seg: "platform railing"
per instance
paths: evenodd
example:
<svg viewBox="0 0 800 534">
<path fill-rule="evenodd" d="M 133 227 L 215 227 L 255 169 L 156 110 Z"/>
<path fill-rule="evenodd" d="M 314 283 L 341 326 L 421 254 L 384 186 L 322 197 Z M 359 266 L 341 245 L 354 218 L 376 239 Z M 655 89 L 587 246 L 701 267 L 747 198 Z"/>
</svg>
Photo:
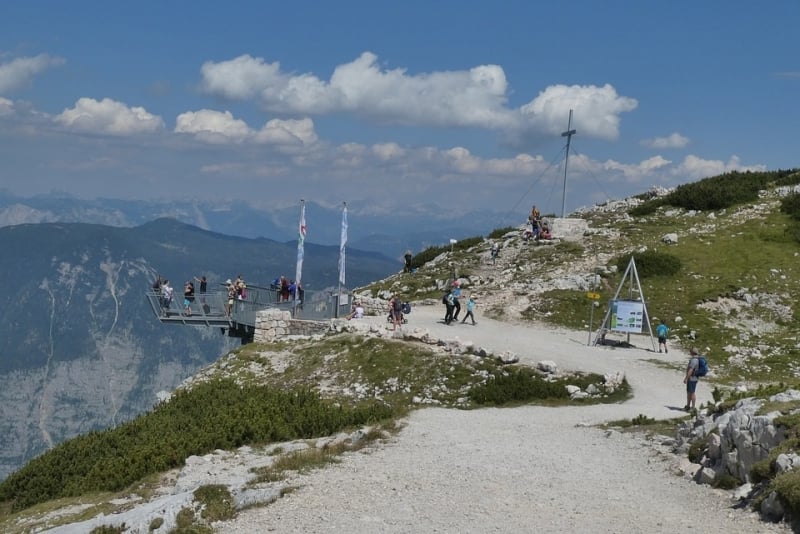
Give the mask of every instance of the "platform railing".
<svg viewBox="0 0 800 534">
<path fill-rule="evenodd" d="M 167 302 L 160 291 L 150 290 L 146 295 L 152 310 L 161 322 L 191 325 L 222 326 L 236 327 L 239 325 L 254 329 L 257 311 L 272 308 L 289 311 L 293 318 L 304 320 L 328 320 L 335 317 L 343 317 L 349 310 L 347 304 L 340 305 L 338 315 L 336 309 L 337 299 L 334 291 L 304 291 L 302 300 L 292 300 L 281 302 L 279 290 L 273 288 L 247 284 L 245 298 L 234 298 L 228 311 L 229 304 L 228 291 L 224 286 L 204 293 L 195 293 L 187 310 L 184 306 L 184 294 L 175 291 L 171 300 Z"/>
</svg>

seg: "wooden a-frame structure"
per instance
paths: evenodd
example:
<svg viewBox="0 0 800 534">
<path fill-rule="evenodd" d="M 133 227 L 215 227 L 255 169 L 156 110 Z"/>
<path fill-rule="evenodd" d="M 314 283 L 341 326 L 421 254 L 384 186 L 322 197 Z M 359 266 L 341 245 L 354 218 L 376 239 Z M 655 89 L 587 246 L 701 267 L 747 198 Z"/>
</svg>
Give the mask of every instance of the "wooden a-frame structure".
<svg viewBox="0 0 800 534">
<path fill-rule="evenodd" d="M 643 316 L 642 319 L 642 327 L 646 323 L 654 353 L 656 350 L 656 346 L 645 298 L 641 285 L 633 255 L 630 260 L 612 300 L 610 302 L 602 323 L 596 333 L 593 345 L 597 345 L 600 340 L 604 338 L 606 332 L 611 330 L 627 332 L 628 336 L 626 341 L 630 342 L 631 329 L 622 329 L 612 328 L 612 314 L 615 310 L 618 302 L 624 302 L 641 303 Z M 629 282 L 628 287 L 628 299 L 620 299 L 619 295 L 626 283 Z M 633 298 L 634 290 L 638 293 L 638 299 Z"/>
</svg>

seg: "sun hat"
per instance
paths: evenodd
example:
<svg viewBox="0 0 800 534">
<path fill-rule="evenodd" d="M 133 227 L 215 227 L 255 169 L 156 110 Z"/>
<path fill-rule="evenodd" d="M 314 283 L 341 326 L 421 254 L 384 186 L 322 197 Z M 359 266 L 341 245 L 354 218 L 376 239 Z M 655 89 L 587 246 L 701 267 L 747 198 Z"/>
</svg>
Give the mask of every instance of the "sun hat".
<svg viewBox="0 0 800 534">
<path fill-rule="evenodd" d="M 225 283 L 226 284 L 231 284 L 232 282 L 230 278 L 226 280 Z"/>
</svg>

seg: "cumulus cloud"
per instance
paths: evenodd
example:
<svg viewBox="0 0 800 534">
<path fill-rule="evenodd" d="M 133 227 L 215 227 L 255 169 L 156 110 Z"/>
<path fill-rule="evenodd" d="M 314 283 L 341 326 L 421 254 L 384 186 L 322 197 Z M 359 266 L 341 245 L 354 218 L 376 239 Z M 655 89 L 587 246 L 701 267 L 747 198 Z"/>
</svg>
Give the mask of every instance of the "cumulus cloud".
<svg viewBox="0 0 800 534">
<path fill-rule="evenodd" d="M 207 109 L 203 109 L 195 112 L 186 112 L 176 117 L 175 133 L 182 133 L 193 134 L 199 139 L 211 143 L 217 143 L 242 142 L 253 134 L 245 121 L 237 119 L 228 111 L 221 112 Z"/>
<path fill-rule="evenodd" d="M 570 109 L 574 111 L 575 120 L 572 127 L 579 126 L 579 134 L 610 140 L 616 139 L 619 134 L 620 113 L 633 111 L 639 105 L 635 99 L 619 96 L 613 86 L 607 84 L 601 87 L 593 86 L 577 86 L 555 85 L 547 88 L 530 102 L 520 108 L 522 114 L 528 127 L 549 134 L 564 132 L 566 125 L 565 121 Z"/>
<path fill-rule="evenodd" d="M 629 183 L 638 183 L 643 182 L 645 178 L 649 178 L 653 173 L 669 166 L 672 162 L 659 155 L 645 160 L 639 163 L 627 164 L 617 162 L 613 160 L 606 161 L 602 166 L 605 171 L 617 171 L 621 173 Z"/>
<path fill-rule="evenodd" d="M 27 57 L 15 58 L 9 62 L 0 64 L 0 94 L 6 94 L 17 90 L 30 84 L 35 76 L 40 73 L 51 67 L 59 66 L 65 63 L 65 60 L 59 57 L 50 56 L 46 54 L 41 54 L 34 57 Z"/>
<path fill-rule="evenodd" d="M 308 118 L 299 120 L 287 119 L 289 120 L 274 119 L 267 122 L 263 128 L 254 134 L 254 140 L 259 143 L 277 144 L 284 145 L 299 145 L 306 146 L 314 144 L 318 139 L 314 129 L 314 124 L 312 120 Z"/>
<path fill-rule="evenodd" d="M 676 132 L 668 136 L 642 140 L 640 144 L 646 147 L 656 149 L 673 149 L 686 147 L 689 143 L 690 139 Z"/>
<path fill-rule="evenodd" d="M 156 132 L 164 128 L 163 120 L 159 116 L 149 113 L 142 107 L 129 107 L 123 103 L 106 98 L 100 101 L 90 98 L 80 98 L 73 108 L 66 109 L 60 114 L 55 116 L 52 120 L 70 130 L 88 133 L 100 133 L 123 136 L 127 135 Z"/>
<path fill-rule="evenodd" d="M 264 109 L 278 113 L 311 115 L 347 112 L 368 120 L 408 125 L 446 127 L 471 127 L 511 132 L 551 134 L 562 130 L 570 108 L 580 117 L 580 127 L 584 135 L 614 140 L 618 135 L 620 114 L 635 109 L 638 103 L 635 99 L 620 96 L 611 85 L 568 86 L 560 85 L 548 87 L 529 103 L 517 109 L 508 106 L 509 85 L 502 67 L 495 65 L 482 65 L 466 70 L 411 74 L 404 69 L 386 69 L 379 67 L 376 54 L 364 52 L 354 61 L 337 66 L 328 81 L 309 73 L 295 74 L 283 72 L 278 62 L 268 63 L 263 59 L 245 55 L 226 61 L 205 63 L 201 69 L 201 89 L 211 95 L 238 100 L 256 100 Z"/>
<path fill-rule="evenodd" d="M 766 165 L 752 165 L 748 166 L 742 165 L 738 156 L 734 155 L 726 162 L 719 160 L 705 160 L 693 155 L 688 155 L 681 164 L 674 169 L 673 174 L 686 177 L 694 180 L 726 173 L 734 171 L 766 171 Z"/>
<path fill-rule="evenodd" d="M 291 119 L 287 120 L 277 119 L 270 120 L 259 130 L 251 129 L 242 119 L 235 119 L 229 111 L 220 112 L 206 109 L 193 112 L 187 112 L 177 116 L 175 133 L 193 134 L 198 140 L 211 143 L 221 144 L 250 142 L 251 143 L 289 146 L 293 145 L 301 147 L 314 144 L 318 140 L 313 121 L 308 118 L 297 120 Z"/>
</svg>

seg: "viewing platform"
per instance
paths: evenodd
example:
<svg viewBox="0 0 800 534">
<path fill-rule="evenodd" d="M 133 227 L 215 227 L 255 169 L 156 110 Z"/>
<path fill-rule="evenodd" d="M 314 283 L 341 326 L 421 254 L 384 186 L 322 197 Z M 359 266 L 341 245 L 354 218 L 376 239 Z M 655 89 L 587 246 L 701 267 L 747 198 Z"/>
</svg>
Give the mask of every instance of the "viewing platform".
<svg viewBox="0 0 800 534">
<path fill-rule="evenodd" d="M 342 317 L 350 311 L 346 302 L 341 306 L 338 315 L 336 310 L 337 296 L 336 291 L 304 291 L 304 301 L 279 301 L 279 293 L 277 289 L 247 284 L 246 299 L 234 299 L 230 314 L 227 314 L 228 292 L 226 288 L 215 289 L 204 293 L 196 293 L 188 311 L 184 307 L 184 296 L 176 290 L 170 302 L 165 302 L 160 292 L 153 290 L 148 291 L 146 296 L 153 312 L 161 323 L 194 326 L 219 327 L 230 336 L 241 338 L 243 343 L 251 342 L 255 332 L 257 312 L 268 309 L 276 309 L 290 312 L 293 319 L 316 321 L 325 321 L 335 317 Z"/>
</svg>

